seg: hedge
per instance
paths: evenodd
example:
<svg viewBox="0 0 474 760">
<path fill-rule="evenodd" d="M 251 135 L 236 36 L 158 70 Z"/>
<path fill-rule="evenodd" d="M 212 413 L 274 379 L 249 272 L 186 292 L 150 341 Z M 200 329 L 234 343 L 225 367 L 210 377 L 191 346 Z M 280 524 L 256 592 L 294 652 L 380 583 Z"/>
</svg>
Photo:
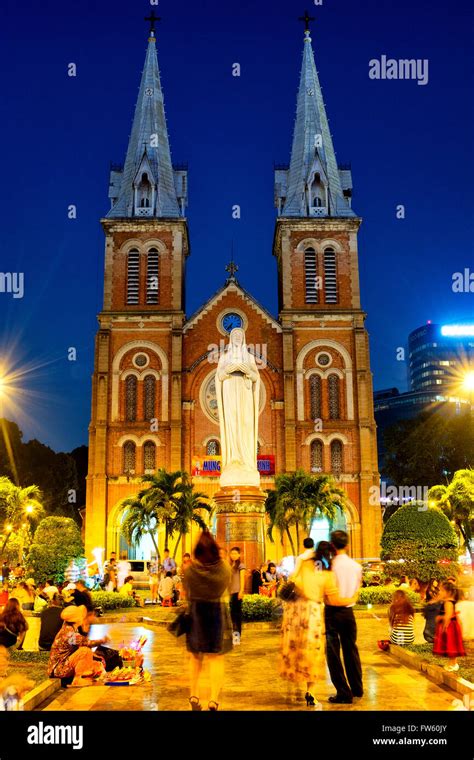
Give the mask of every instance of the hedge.
<svg viewBox="0 0 474 760">
<path fill-rule="evenodd" d="M 390 605 L 392 600 L 393 593 L 398 590 L 396 586 L 377 587 L 366 587 L 360 589 L 357 605 L 365 605 L 369 604 L 378 605 Z M 421 601 L 419 594 L 410 590 L 404 589 L 400 589 L 405 591 L 410 601 L 414 605 L 419 605 Z"/>
<path fill-rule="evenodd" d="M 280 600 L 267 597 L 260 595 L 244 595 L 242 607 L 243 620 L 247 622 L 254 621 L 270 621 L 278 618 L 282 611 L 282 606 Z"/>
<path fill-rule="evenodd" d="M 111 610 L 121 608 L 131 608 L 136 606 L 135 601 L 132 597 L 128 597 L 122 594 L 115 592 L 110 592 L 99 591 L 95 592 L 91 592 L 93 602 L 96 607 L 100 607 L 104 610 Z"/>
</svg>

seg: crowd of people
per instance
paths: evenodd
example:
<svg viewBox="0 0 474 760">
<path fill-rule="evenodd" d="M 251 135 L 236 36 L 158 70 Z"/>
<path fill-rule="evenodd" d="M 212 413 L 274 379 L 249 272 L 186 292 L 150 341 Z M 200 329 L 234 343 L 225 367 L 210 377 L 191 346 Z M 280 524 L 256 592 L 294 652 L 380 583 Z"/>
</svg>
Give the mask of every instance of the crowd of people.
<svg viewBox="0 0 474 760">
<path fill-rule="evenodd" d="M 348 534 L 338 529 L 332 533 L 330 542 L 322 541 L 316 546 L 311 538 L 304 538 L 304 552 L 298 556 L 290 576 L 271 561 L 248 573 L 239 548 L 222 549 L 208 531 L 202 531 L 192 556 L 184 553 L 180 568 L 166 549 L 161 565 L 155 560 L 148 564 L 150 601 L 168 606 L 185 603 L 180 611 L 191 663 L 189 702 L 192 710 L 201 710 L 202 675 L 206 665 L 209 669 L 210 691 L 208 710 L 217 711 L 224 680 L 224 660 L 226 653 L 241 643 L 243 599 L 249 574 L 252 593 L 281 597 L 283 604 L 279 673 L 291 686 L 297 699 L 303 695 L 308 707 L 320 708 L 317 698 L 318 684 L 325 676 L 326 663 L 335 692 L 328 700 L 334 704 L 348 704 L 364 696 L 363 673 L 357 642 L 357 628 L 354 609 L 363 580 L 361 565 L 348 556 Z M 0 647 L 21 649 L 28 629 L 27 615 L 36 612 L 41 616 L 38 649 L 50 652 L 48 675 L 76 685 L 87 685 L 102 673 L 104 664 L 96 648 L 108 642 L 107 637 L 95 641 L 88 634 L 97 614 L 89 588 L 83 579 L 59 585 L 52 580 L 36 585 L 19 566 L 12 571 L 4 565 L 2 569 L 4 584 L 0 593 Z M 447 671 L 459 670 L 458 658 L 465 655 L 464 639 L 474 639 L 474 602 L 465 600 L 453 580 L 433 581 L 426 590 L 424 639 L 433 645 L 433 653 L 447 658 Z M 415 641 L 415 609 L 410 599 L 410 581 L 403 579 L 394 593 L 388 612 L 389 640 L 378 644 L 408 646 Z M 111 557 L 104 567 L 103 588 L 134 599 L 142 605 L 144 599 L 136 594 L 128 560 Z"/>
</svg>

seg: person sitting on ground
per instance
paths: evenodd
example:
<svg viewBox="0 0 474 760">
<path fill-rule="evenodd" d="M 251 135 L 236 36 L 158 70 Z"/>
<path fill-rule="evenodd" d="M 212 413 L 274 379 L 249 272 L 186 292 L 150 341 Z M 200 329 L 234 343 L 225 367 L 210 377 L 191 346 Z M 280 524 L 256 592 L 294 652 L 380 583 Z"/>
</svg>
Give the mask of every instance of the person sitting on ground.
<svg viewBox="0 0 474 760">
<path fill-rule="evenodd" d="M 129 575 L 124 580 L 124 582 L 118 593 L 122 596 L 130 597 L 134 599 L 136 606 L 145 606 L 143 601 L 136 592 L 133 587 L 133 576 Z"/>
<path fill-rule="evenodd" d="M 63 622 L 61 616 L 63 599 L 59 594 L 55 594 L 48 605 L 41 613 L 41 619 L 38 646 L 41 651 L 50 651 L 55 638 L 62 626 Z"/>
<path fill-rule="evenodd" d="M 430 583 L 426 592 L 426 602 L 423 609 L 423 616 L 425 620 L 425 626 L 423 632 L 424 640 L 431 644 L 434 642 L 436 626 L 436 619 L 441 613 L 442 602 L 439 597 L 439 585 L 437 584 Z"/>
<path fill-rule="evenodd" d="M 160 581 L 159 588 L 159 596 L 162 603 L 166 600 L 170 600 L 174 603 L 174 592 L 175 594 L 173 579 L 171 571 L 167 571 L 165 577 Z"/>
<path fill-rule="evenodd" d="M 35 593 L 23 580 L 12 590 L 12 597 L 16 598 L 18 601 L 22 610 L 33 610 L 34 607 Z"/>
<path fill-rule="evenodd" d="M 49 603 L 49 598 L 44 592 L 45 583 L 40 583 L 36 590 L 34 603 L 33 610 L 36 613 L 41 613 L 43 609 L 47 607 Z"/>
<path fill-rule="evenodd" d="M 16 646 L 18 650 L 23 649 L 23 644 L 28 628 L 28 624 L 21 610 L 20 605 L 17 599 L 12 597 L 8 601 L 0 615 L 0 645 L 8 648 Z"/>
<path fill-rule="evenodd" d="M 75 589 L 71 592 L 72 601 L 71 603 L 77 606 L 84 605 L 89 612 L 94 611 L 94 605 L 91 594 L 83 580 L 78 580 L 75 585 Z"/>
<path fill-rule="evenodd" d="M 43 593 L 50 599 L 56 594 L 60 592 L 52 579 L 50 579 L 46 581 L 46 584 L 43 590 Z"/>
<path fill-rule="evenodd" d="M 407 589 L 407 591 L 410 587 L 408 576 L 404 575 L 400 577 L 400 583 L 398 584 L 398 588 L 401 589 Z"/>
<path fill-rule="evenodd" d="M 414 609 L 405 591 L 399 589 L 394 592 L 391 605 L 388 612 L 390 628 L 390 640 L 392 644 L 403 646 L 407 646 L 414 643 L 415 636 L 414 631 Z"/>
<path fill-rule="evenodd" d="M 80 629 L 82 624 L 86 621 L 88 614 L 86 606 L 68 606 L 62 610 L 61 617 L 64 622 L 55 638 L 51 648 L 48 666 L 48 677 L 53 678 L 59 678 L 64 679 L 73 678 L 72 686 L 83 686 L 90 685 L 93 681 L 86 681 L 88 677 L 92 679 L 103 673 L 103 665 L 94 659 L 93 648 L 111 641 L 107 635 L 97 640 L 92 640 L 82 633 Z"/>
</svg>

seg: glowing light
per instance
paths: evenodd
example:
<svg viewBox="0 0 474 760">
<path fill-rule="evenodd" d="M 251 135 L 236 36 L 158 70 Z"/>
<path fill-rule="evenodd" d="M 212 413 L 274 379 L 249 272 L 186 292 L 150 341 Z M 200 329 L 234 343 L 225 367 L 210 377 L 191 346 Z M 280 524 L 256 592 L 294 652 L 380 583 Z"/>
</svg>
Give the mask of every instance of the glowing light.
<svg viewBox="0 0 474 760">
<path fill-rule="evenodd" d="M 463 388 L 471 392 L 474 391 L 474 371 L 470 371 L 466 373 L 466 374 L 463 381 Z"/>
<path fill-rule="evenodd" d="M 372 609 L 372 606 L 374 606 L 370 603 L 367 604 L 367 609 Z"/>
<path fill-rule="evenodd" d="M 11 532 L 13 530 L 13 526 L 11 524 L 7 524 L 9 525 L 6 525 L 5 529 L 7 532 Z"/>
<path fill-rule="evenodd" d="M 466 336 L 470 337 L 474 336 L 474 324 L 457 324 L 453 325 L 443 325 L 441 328 L 441 335 L 449 337 L 457 337 Z"/>
<path fill-rule="evenodd" d="M 34 510 L 34 506 L 30 504 L 28 506 L 27 504 L 25 511 L 29 514 L 31 514 Z"/>
</svg>

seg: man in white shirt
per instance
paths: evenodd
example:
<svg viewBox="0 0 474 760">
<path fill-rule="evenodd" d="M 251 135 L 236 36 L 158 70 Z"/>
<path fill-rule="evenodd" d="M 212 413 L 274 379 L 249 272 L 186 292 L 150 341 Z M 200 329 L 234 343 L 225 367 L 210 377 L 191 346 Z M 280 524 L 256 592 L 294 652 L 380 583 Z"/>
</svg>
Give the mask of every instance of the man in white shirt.
<svg viewBox="0 0 474 760">
<path fill-rule="evenodd" d="M 360 657 L 357 645 L 357 628 L 352 605 L 347 607 L 340 607 L 325 605 L 325 615 L 327 650 L 327 660 L 332 682 L 336 689 L 337 694 L 328 698 L 331 703 L 351 704 L 354 697 L 363 697 L 362 671 Z M 332 563 L 331 570 L 335 573 L 340 597 L 351 597 L 356 594 L 362 583 L 362 567 L 347 555 L 348 535 L 345 531 L 338 530 L 331 533 L 331 541 L 336 551 L 336 555 Z M 341 646 L 344 660 L 344 668 L 342 663 L 340 651 Z"/>
<path fill-rule="evenodd" d="M 58 592 L 58 588 L 54 585 L 54 581 L 52 580 L 48 580 L 43 590 L 43 594 L 47 595 L 51 601 L 55 593 L 56 595 Z"/>
</svg>

